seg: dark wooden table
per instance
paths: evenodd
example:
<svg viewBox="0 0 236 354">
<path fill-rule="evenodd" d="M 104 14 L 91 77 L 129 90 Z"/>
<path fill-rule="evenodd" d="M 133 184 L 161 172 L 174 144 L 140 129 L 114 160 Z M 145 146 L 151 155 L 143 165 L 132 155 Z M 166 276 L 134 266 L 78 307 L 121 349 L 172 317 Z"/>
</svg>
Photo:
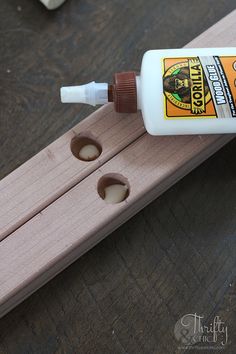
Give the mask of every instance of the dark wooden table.
<svg viewBox="0 0 236 354">
<path fill-rule="evenodd" d="M 194 353 L 198 350 L 182 350 L 174 335 L 175 324 L 182 315 L 195 313 L 204 316 L 204 323 L 209 325 L 215 316 L 220 316 L 228 328 L 229 342 L 223 353 L 236 353 L 236 156 L 236 141 L 234 140 L 75 263 L 6 316 L 0 322 L 0 353 L 24 354 L 45 353 L 111 354 Z M 60 85 L 93 80 L 111 80 L 113 71 L 139 69 L 142 56 L 147 49 L 156 48 L 181 47 L 235 8 L 235 0 L 206 0 L 202 1 L 164 0 L 69 0 L 57 11 L 49 12 L 36 0 L 1 0 L 0 16 L 0 179 L 88 115 L 93 110 L 87 106 L 73 105 L 62 105 L 59 100 Z M 220 352 L 206 347 L 202 352 Z"/>
</svg>

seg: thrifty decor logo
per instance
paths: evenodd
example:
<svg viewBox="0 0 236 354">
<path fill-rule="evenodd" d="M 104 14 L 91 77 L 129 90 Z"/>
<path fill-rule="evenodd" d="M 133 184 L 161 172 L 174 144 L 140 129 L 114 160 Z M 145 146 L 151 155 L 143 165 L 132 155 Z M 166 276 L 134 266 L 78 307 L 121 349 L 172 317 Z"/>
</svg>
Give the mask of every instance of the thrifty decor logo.
<svg viewBox="0 0 236 354">
<path fill-rule="evenodd" d="M 175 338 L 181 345 L 179 349 L 208 349 L 216 350 L 217 349 L 224 349 L 228 343 L 228 329 L 224 322 L 221 320 L 220 316 L 215 316 L 212 322 L 208 325 L 203 325 L 202 322 L 204 320 L 204 316 L 201 316 L 196 314 L 187 314 L 183 316 L 179 319 L 175 325 L 174 332 Z"/>
</svg>

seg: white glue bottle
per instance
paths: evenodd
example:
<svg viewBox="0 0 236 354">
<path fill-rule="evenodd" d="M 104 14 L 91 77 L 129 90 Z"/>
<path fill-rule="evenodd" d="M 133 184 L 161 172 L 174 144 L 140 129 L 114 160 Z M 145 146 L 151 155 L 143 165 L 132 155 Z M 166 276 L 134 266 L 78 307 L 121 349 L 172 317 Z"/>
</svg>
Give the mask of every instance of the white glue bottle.
<svg viewBox="0 0 236 354">
<path fill-rule="evenodd" d="M 153 135 L 211 134 L 226 133 L 236 133 L 236 48 L 202 48 L 200 49 L 185 49 L 151 50 L 145 53 L 142 63 L 140 75 L 130 72 L 118 73 L 114 75 L 114 83 L 110 85 L 103 83 L 99 84 L 92 82 L 86 85 L 61 88 L 61 100 L 65 103 L 79 102 L 94 105 L 114 102 L 115 110 L 122 113 L 134 113 L 141 109 L 146 130 Z"/>
</svg>

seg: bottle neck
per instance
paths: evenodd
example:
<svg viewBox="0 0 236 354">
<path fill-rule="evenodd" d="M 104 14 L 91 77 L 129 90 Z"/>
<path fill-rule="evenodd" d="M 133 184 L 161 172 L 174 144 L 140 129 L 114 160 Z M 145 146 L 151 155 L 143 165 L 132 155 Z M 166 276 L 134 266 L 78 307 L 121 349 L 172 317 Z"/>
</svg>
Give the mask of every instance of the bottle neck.
<svg viewBox="0 0 236 354">
<path fill-rule="evenodd" d="M 139 79 L 137 79 L 135 72 L 123 72 L 114 74 L 114 80 L 113 84 L 108 86 L 108 102 L 114 102 L 115 110 L 121 113 L 133 113 L 137 112 L 139 104 L 138 94 L 139 88 Z"/>
<path fill-rule="evenodd" d="M 141 106 L 142 108 L 141 103 L 141 80 L 140 76 L 136 76 L 136 83 L 137 99 L 137 110 L 141 110 Z"/>
</svg>

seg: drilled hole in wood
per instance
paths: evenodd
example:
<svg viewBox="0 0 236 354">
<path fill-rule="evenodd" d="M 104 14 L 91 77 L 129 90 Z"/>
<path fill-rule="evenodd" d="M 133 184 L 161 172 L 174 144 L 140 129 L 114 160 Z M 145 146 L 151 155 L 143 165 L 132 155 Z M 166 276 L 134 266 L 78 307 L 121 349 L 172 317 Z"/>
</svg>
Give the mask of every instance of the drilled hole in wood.
<svg viewBox="0 0 236 354">
<path fill-rule="evenodd" d="M 83 133 L 85 134 L 80 134 L 72 139 L 71 142 L 71 150 L 73 155 L 80 160 L 83 161 L 87 162 L 92 161 L 96 159 L 101 155 L 102 151 L 102 147 L 100 143 L 89 133 Z"/>
<path fill-rule="evenodd" d="M 100 179 L 97 186 L 98 193 L 99 195 L 106 203 L 113 204 L 119 203 L 125 200 L 129 195 L 130 191 L 130 187 L 127 178 L 119 174 L 113 173 L 109 173 L 111 174 L 107 174 L 100 178 Z"/>
</svg>

